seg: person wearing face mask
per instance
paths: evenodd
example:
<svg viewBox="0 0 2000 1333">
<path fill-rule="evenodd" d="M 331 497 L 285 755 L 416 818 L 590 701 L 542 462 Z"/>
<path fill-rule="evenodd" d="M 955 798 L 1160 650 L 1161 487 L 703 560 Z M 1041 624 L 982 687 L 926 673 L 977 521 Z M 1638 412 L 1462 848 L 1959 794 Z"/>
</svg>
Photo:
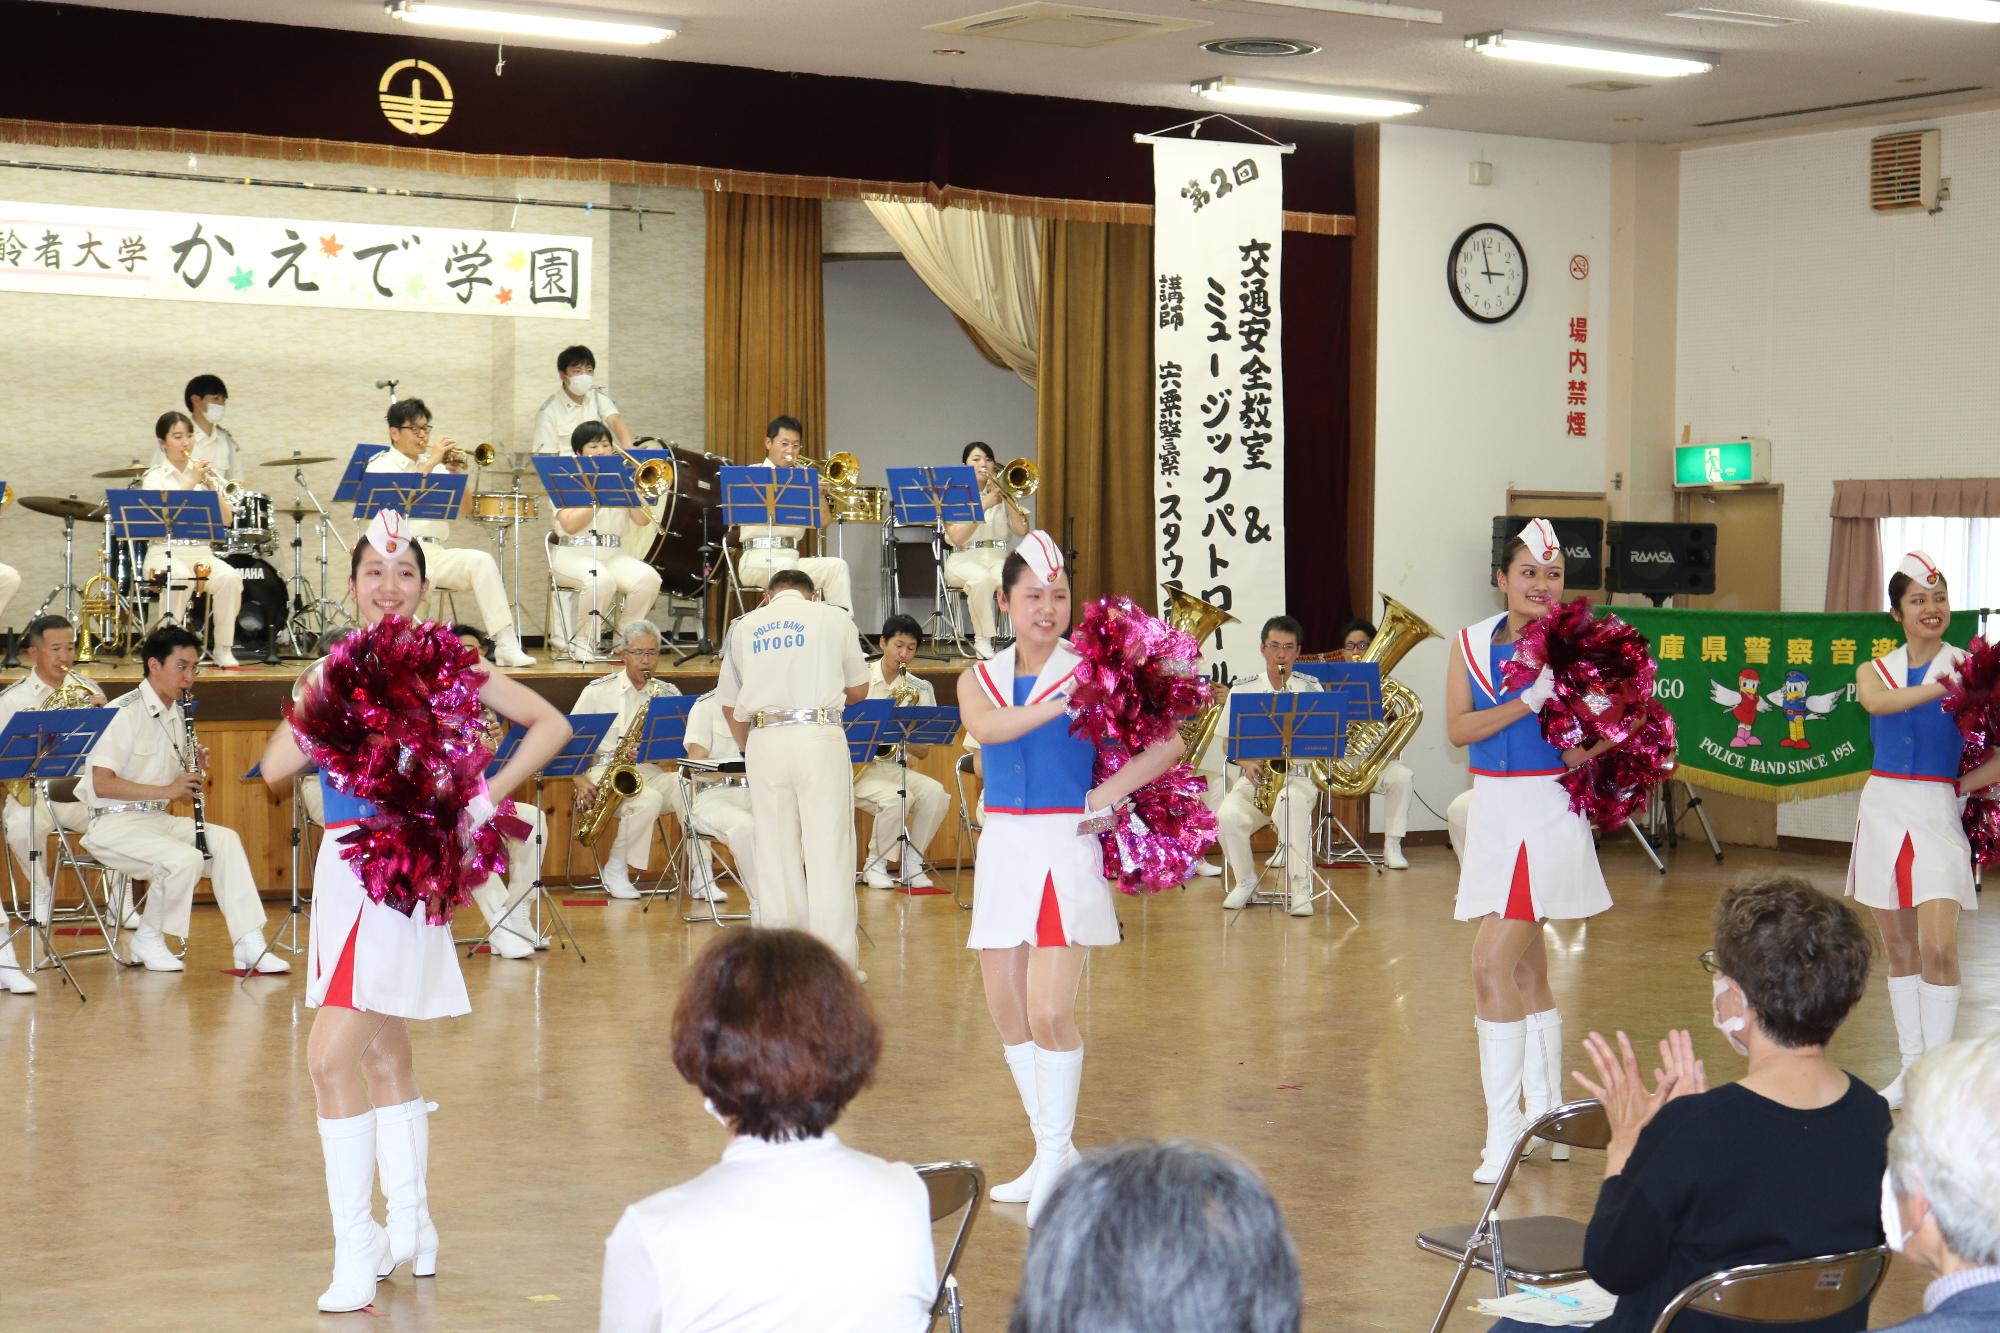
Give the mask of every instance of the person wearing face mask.
<svg viewBox="0 0 2000 1333">
<path fill-rule="evenodd" d="M 1454 916 L 1478 923 L 1472 960 L 1481 1079 L 1487 1112 L 1486 1139 L 1474 1182 L 1496 1182 L 1523 1124 L 1558 1102 L 1560 1085 L 1561 1017 L 1548 982 L 1542 922 L 1586 918 L 1611 907 L 1588 819 L 1572 810 L 1559 776 L 1611 746 L 1558 750 L 1543 739 L 1538 716 L 1556 688 L 1547 667 L 1524 691 L 1507 690 L 1501 676 L 1525 627 L 1560 605 L 1565 560 L 1551 524 L 1536 517 L 1507 545 L 1492 578 L 1508 609 L 1460 631 L 1453 641 L 1447 684 L 1447 731 L 1451 745 L 1469 748 L 1473 780 Z M 1551 1158 L 1564 1161 L 1568 1150 L 1556 1148 Z"/>
<path fill-rule="evenodd" d="M 1888 1246 L 1938 1275 L 1923 1294 L 1924 1315 L 1890 1327 L 1915 1333 L 1989 1333 L 2000 1326 L 2000 1035 L 1956 1041 L 1927 1052 L 1908 1071 L 1906 1104 L 1889 1141 L 1889 1168 L 1883 1180 L 1883 1226 Z"/>
<path fill-rule="evenodd" d="M 184 403 L 194 429 L 194 442 L 191 457 L 211 464 L 218 475 L 226 479 L 237 478 L 240 461 L 239 448 L 231 433 L 222 427 L 228 392 L 221 378 L 212 374 L 201 374 L 192 378 L 184 388 Z"/>
<path fill-rule="evenodd" d="M 588 347 L 575 345 L 564 348 L 557 356 L 559 388 L 544 401 L 538 412 L 534 435 L 535 453 L 560 456 L 568 453 L 575 428 L 589 421 L 605 425 L 622 449 L 632 449 L 635 438 L 606 389 L 596 381 L 594 355 Z"/>
<path fill-rule="evenodd" d="M 1905 646 L 1857 667 L 1858 701 L 1868 714 L 1874 758 L 1861 798 L 1847 881 L 1847 895 L 1871 909 L 1883 939 L 1888 963 L 1887 984 L 1900 1054 L 1900 1073 L 1883 1092 L 1893 1110 L 1903 1102 L 1902 1074 L 1922 1052 L 1951 1040 L 1960 994 L 1958 913 L 1977 909 L 1969 842 L 1960 818 L 1961 797 L 1992 779 L 1959 778 L 1962 736 L 1940 702 L 1964 653 L 1943 640 L 1951 617 L 1946 579 L 1926 554 L 1914 550 L 1903 557 L 1888 586 L 1891 613 L 1905 631 Z"/>
<path fill-rule="evenodd" d="M 1881 1188 L 1891 1121 L 1881 1095 L 1828 1060 L 1826 1046 L 1864 991 L 1874 946 L 1858 914 L 1796 875 L 1770 874 L 1726 890 L 1712 914 L 1713 947 L 1699 958 L 1712 977 L 1712 1020 L 1748 1065 L 1741 1080 L 1709 1089 L 1689 1033 L 1675 1030 L 1659 1045 L 1660 1063 L 1648 1088 L 1629 1037 L 1618 1031 L 1614 1043 L 1594 1031 L 1583 1044 L 1595 1076 L 1573 1075 L 1581 1090 L 1602 1102 L 1611 1131 L 1603 1182 L 1585 1237 L 1584 1264 L 1590 1278 L 1618 1298 L 1613 1314 L 1591 1326 L 1598 1333 L 1647 1333 L 1672 1297 L 1694 1280 L 1720 1269 L 1865 1249 L 1882 1243 Z M 1836 1317 L 1785 1325 L 1798 1333 L 1847 1333 L 1867 1328 L 1865 1303 Z M 1723 1333 L 1740 1325 L 1689 1310 L 1675 1318 L 1674 1333 Z M 1513 1333 L 1531 1326 L 1504 1319 L 1493 1328 Z"/>
</svg>

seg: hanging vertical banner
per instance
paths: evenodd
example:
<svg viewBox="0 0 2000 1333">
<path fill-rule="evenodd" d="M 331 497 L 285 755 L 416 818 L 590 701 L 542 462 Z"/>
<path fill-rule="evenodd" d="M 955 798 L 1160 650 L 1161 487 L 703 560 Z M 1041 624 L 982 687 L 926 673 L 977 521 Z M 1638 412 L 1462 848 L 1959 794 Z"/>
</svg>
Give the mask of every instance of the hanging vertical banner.
<svg viewBox="0 0 2000 1333">
<path fill-rule="evenodd" d="M 1154 339 L 1156 434 L 1154 490 L 1157 576 L 1228 611 L 1242 623 L 1219 630 L 1203 647 L 1212 674 L 1228 680 L 1257 670 L 1257 635 L 1264 621 L 1286 610 L 1283 516 L 1284 418 L 1279 297 L 1282 223 L 1282 156 L 1279 147 L 1195 140 L 1156 140 L 1154 145 L 1156 197 L 1153 246 L 1157 305 Z"/>
</svg>

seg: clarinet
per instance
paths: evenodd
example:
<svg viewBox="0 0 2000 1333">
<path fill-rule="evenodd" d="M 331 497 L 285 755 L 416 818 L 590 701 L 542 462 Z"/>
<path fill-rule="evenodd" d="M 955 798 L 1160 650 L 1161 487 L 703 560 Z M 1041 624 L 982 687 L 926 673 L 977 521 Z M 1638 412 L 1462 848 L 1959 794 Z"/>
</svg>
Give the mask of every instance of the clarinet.
<svg viewBox="0 0 2000 1333">
<path fill-rule="evenodd" d="M 195 701 L 191 688 L 180 695 L 179 702 L 183 712 L 185 741 L 184 760 L 187 772 L 200 772 L 194 721 Z M 205 809 L 200 787 L 198 784 L 192 795 L 194 833 L 193 845 L 204 858 L 210 855 L 205 830 Z"/>
</svg>

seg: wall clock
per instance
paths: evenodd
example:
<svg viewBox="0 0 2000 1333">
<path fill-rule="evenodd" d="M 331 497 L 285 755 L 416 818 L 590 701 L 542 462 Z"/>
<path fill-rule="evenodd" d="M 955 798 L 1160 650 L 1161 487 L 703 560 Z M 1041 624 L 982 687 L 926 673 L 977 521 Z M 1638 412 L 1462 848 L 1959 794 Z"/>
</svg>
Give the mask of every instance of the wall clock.
<svg viewBox="0 0 2000 1333">
<path fill-rule="evenodd" d="M 1508 229 L 1495 223 L 1482 223 L 1466 228 L 1448 250 L 1446 276 L 1448 289 L 1459 310 L 1470 319 L 1487 324 L 1503 322 L 1521 306 L 1528 282 L 1528 266 L 1523 246 Z"/>
</svg>

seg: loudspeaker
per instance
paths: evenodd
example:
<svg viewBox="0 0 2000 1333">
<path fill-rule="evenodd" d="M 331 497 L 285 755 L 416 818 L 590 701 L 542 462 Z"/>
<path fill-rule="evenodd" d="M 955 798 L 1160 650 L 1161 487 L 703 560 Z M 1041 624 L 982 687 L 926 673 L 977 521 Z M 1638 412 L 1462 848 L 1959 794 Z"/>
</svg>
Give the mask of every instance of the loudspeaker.
<svg viewBox="0 0 2000 1333">
<path fill-rule="evenodd" d="M 1606 571 L 1606 590 L 1644 595 L 1657 605 L 1669 596 L 1713 594 L 1715 587 L 1715 552 L 1717 532 L 1716 524 L 1613 522 L 1609 524 L 1609 555 Z"/>
<path fill-rule="evenodd" d="M 1565 590 L 1594 591 L 1602 588 L 1605 527 L 1603 520 L 1592 518 L 1551 518 L 1550 522 L 1555 530 L 1565 558 Z M 1492 543 L 1490 565 L 1497 568 L 1501 563 L 1506 549 L 1532 516 L 1500 515 L 1492 519 Z"/>
</svg>

